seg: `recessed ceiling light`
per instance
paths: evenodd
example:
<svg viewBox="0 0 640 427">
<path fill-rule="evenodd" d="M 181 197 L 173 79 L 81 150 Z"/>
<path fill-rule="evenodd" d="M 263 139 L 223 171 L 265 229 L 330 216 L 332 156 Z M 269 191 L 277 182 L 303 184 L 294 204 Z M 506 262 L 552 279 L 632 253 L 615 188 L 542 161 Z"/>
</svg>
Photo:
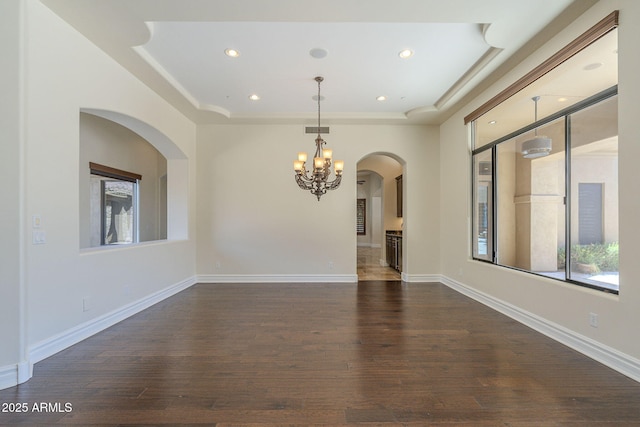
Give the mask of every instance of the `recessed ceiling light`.
<svg viewBox="0 0 640 427">
<path fill-rule="evenodd" d="M 415 53 L 411 50 L 409 49 L 405 49 L 399 52 L 399 57 L 403 59 L 406 59 L 411 57 Z"/>
<path fill-rule="evenodd" d="M 556 100 L 559 102 L 565 102 L 569 99 L 565 97 L 561 97 Z"/>
<path fill-rule="evenodd" d="M 257 94 L 253 94 L 249 96 L 249 99 L 253 101 L 261 100 L 260 99 L 260 98 Z"/>
<path fill-rule="evenodd" d="M 376 97 L 376 100 L 379 101 L 386 101 L 387 99 L 387 97 L 383 95 Z"/>
<path fill-rule="evenodd" d="M 225 50 L 225 54 L 230 57 L 236 58 L 236 57 L 240 56 L 240 52 L 237 50 L 230 48 L 229 48 Z"/>
<path fill-rule="evenodd" d="M 497 122 L 496 120 L 492 120 L 488 122 L 488 124 L 493 125 L 497 123 Z"/>
</svg>

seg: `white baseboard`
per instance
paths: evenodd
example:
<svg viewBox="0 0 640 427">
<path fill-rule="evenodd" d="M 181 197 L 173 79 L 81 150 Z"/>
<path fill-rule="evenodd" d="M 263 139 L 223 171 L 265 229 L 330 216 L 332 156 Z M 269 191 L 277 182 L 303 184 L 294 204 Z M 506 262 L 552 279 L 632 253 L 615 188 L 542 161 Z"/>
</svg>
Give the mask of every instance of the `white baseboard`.
<svg viewBox="0 0 640 427">
<path fill-rule="evenodd" d="M 222 274 L 205 274 L 197 277 L 199 283 L 356 283 L 358 280 L 357 274 L 349 275 L 341 275 L 337 274 L 333 275 L 244 275 Z"/>
<path fill-rule="evenodd" d="M 198 276 L 198 283 L 355 283 L 359 280 L 357 274 L 351 275 L 243 275 L 207 274 Z M 441 281 L 441 276 L 436 274 L 430 274 L 410 275 L 405 273 L 401 273 L 401 280 L 407 282 L 412 282 L 416 283 L 423 282 L 435 282 L 437 283 Z"/>
<path fill-rule="evenodd" d="M 442 281 L 442 276 L 435 274 L 408 274 L 402 271 L 401 276 L 401 280 L 405 282 L 412 283 L 418 283 L 422 282 L 427 283 L 433 282 L 438 283 Z"/>
<path fill-rule="evenodd" d="M 15 365 L 0 367 L 0 390 L 26 382 L 32 377 L 34 364 L 63 350 L 149 307 L 197 283 L 194 276 L 111 312 L 70 329 L 36 344 L 29 349 L 29 360 Z"/>
<path fill-rule="evenodd" d="M 9 365 L 0 367 L 0 390 L 17 385 L 18 383 L 18 366 L 14 364 L 15 365 Z"/>
<path fill-rule="evenodd" d="M 17 365 L 17 383 L 20 384 L 25 382 L 29 380 L 33 375 L 33 364 L 28 361 L 23 361 Z"/>
<path fill-rule="evenodd" d="M 447 286 L 543 334 L 603 364 L 636 381 L 640 382 L 640 360 L 619 351 L 548 320 L 506 302 L 474 289 L 447 277 L 441 277 L 440 281 Z"/>
<path fill-rule="evenodd" d="M 53 355 L 109 327 L 114 325 L 139 312 L 154 305 L 155 304 L 188 288 L 196 283 L 195 277 L 191 277 L 132 303 L 124 306 L 104 315 L 91 320 L 38 343 L 30 348 L 30 362 L 33 364 Z"/>
</svg>

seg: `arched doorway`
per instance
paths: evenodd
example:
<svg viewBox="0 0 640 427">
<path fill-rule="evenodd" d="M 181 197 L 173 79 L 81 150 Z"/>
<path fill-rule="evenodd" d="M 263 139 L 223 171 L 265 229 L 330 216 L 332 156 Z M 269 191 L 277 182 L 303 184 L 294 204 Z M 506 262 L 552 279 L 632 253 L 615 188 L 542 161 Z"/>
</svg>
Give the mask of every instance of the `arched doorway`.
<svg viewBox="0 0 640 427">
<path fill-rule="evenodd" d="M 383 153 L 373 153 L 362 158 L 357 164 L 357 204 L 358 208 L 357 265 L 358 280 L 400 280 L 403 220 L 402 213 L 403 200 L 402 195 L 402 186 L 403 164 L 396 158 L 391 155 Z M 393 252 L 389 252 L 388 243 L 395 244 Z M 390 233 L 393 240 L 389 240 Z"/>
</svg>

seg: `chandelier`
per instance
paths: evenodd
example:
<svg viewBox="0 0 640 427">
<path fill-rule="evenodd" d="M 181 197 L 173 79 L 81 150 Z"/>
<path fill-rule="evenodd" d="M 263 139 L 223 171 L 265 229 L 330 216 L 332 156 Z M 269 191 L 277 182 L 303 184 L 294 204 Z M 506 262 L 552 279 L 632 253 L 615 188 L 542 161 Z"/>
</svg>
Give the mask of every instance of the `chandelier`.
<svg viewBox="0 0 640 427">
<path fill-rule="evenodd" d="M 318 84 L 318 94 L 317 98 L 318 104 L 318 134 L 315 140 L 316 145 L 316 149 L 313 160 L 313 171 L 306 171 L 307 152 L 298 152 L 298 160 L 294 161 L 295 179 L 300 188 L 309 191 L 316 196 L 319 202 L 321 197 L 328 190 L 332 190 L 338 188 L 341 181 L 344 165 L 344 161 L 335 161 L 335 178 L 331 181 L 328 180 L 331 174 L 332 154 L 332 150 L 322 146 L 327 144 L 320 136 L 320 84 L 324 79 L 319 76 L 314 79 Z"/>
</svg>

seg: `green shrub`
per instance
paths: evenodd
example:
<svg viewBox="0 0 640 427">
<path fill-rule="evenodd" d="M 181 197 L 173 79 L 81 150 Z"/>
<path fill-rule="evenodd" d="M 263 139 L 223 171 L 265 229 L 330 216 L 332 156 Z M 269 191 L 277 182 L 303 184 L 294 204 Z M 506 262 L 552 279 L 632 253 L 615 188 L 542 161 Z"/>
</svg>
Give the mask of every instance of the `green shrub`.
<svg viewBox="0 0 640 427">
<path fill-rule="evenodd" d="M 597 271 L 619 271 L 619 246 L 617 241 L 612 243 L 581 245 L 571 245 L 571 261 L 573 264 L 577 263 L 595 266 Z M 564 247 L 558 248 L 558 264 L 559 268 L 564 268 L 566 261 L 566 255 Z"/>
</svg>

